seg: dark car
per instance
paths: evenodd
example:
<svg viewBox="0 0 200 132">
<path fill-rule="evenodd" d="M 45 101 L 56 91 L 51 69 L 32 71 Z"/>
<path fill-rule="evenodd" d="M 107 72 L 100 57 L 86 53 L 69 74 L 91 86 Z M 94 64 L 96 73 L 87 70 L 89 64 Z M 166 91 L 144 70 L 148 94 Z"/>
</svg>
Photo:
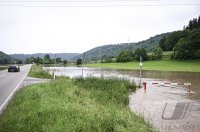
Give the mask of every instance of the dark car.
<svg viewBox="0 0 200 132">
<path fill-rule="evenodd" d="M 17 65 L 12 65 L 8 67 L 8 72 L 20 72 L 20 67 Z"/>
</svg>

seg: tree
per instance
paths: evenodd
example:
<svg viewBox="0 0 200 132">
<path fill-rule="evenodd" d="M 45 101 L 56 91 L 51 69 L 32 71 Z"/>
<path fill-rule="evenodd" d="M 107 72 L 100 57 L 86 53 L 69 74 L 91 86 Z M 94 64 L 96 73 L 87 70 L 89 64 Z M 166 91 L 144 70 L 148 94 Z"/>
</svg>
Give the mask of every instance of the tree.
<svg viewBox="0 0 200 132">
<path fill-rule="evenodd" d="M 198 27 L 200 27 L 200 15 L 198 18 Z"/>
<path fill-rule="evenodd" d="M 161 40 L 160 38 L 159 45 L 162 49 L 163 50 L 165 51 L 166 50 L 165 45 L 166 37 L 164 36 Z"/>
<path fill-rule="evenodd" d="M 9 60 L 7 58 L 3 58 L 2 60 L 1 58 L 0 64 L 9 64 Z"/>
<path fill-rule="evenodd" d="M 200 57 L 200 28 L 196 29 L 190 30 L 188 35 L 187 38 L 183 38 L 179 40 L 179 41 L 175 46 L 173 50 L 174 51 L 172 55 L 172 58 L 177 59 L 199 59 Z"/>
<path fill-rule="evenodd" d="M 49 54 L 46 54 L 44 57 L 44 64 L 52 64 L 53 63 L 51 59 Z"/>
<path fill-rule="evenodd" d="M 111 59 L 115 58 L 113 56 L 103 55 L 102 58 L 102 62 L 105 63 L 112 63 L 114 61 Z"/>
<path fill-rule="evenodd" d="M 75 64 L 80 65 L 82 64 L 82 59 L 77 59 L 77 63 Z"/>
<path fill-rule="evenodd" d="M 38 64 L 43 64 L 43 59 L 39 57 L 35 58 L 35 62 L 38 66 Z"/>
<path fill-rule="evenodd" d="M 116 59 L 117 62 L 129 62 L 134 60 L 134 55 L 133 51 L 129 50 L 124 50 L 120 52 Z"/>
<path fill-rule="evenodd" d="M 17 59 L 16 62 L 18 64 L 23 64 L 23 61 L 21 59 Z"/>
<path fill-rule="evenodd" d="M 30 63 L 34 63 L 35 61 L 35 57 L 30 57 Z"/>
<path fill-rule="evenodd" d="M 30 58 L 26 58 L 25 60 L 25 64 L 30 64 L 31 62 L 30 63 Z"/>
<path fill-rule="evenodd" d="M 143 48 L 139 49 L 141 48 L 137 48 L 135 51 L 135 59 L 138 61 L 140 61 L 140 56 L 142 56 L 142 59 L 143 61 L 148 60 L 148 56 L 146 50 Z"/>
<path fill-rule="evenodd" d="M 187 38 L 188 46 L 189 49 L 191 54 L 192 54 L 192 57 L 190 58 L 195 59 L 199 59 L 200 57 L 200 53 L 199 55 L 200 49 L 200 28 L 196 29 L 192 29 L 194 30 L 190 31 L 190 33 Z"/>
<path fill-rule="evenodd" d="M 158 47 L 154 49 L 152 54 L 151 57 L 152 60 L 156 60 L 161 59 L 163 54 L 163 50 L 159 47 Z"/>
<path fill-rule="evenodd" d="M 61 61 L 62 63 L 61 58 L 56 58 L 56 63 L 61 63 Z"/>
<path fill-rule="evenodd" d="M 67 60 L 63 60 L 63 64 L 66 65 L 67 64 Z"/>
<path fill-rule="evenodd" d="M 172 58 L 179 59 L 187 59 L 191 57 L 190 54 L 189 50 L 187 45 L 188 45 L 186 40 L 187 39 L 184 38 L 180 39 L 178 43 L 177 43 L 173 49 L 173 51 Z"/>
<path fill-rule="evenodd" d="M 186 29 L 191 30 L 196 29 L 200 27 L 200 15 L 198 18 L 194 18 L 194 19 L 189 21 L 188 26 L 187 25 Z"/>
<path fill-rule="evenodd" d="M 161 47 L 164 51 L 171 51 L 176 44 L 179 40 L 179 39 L 184 38 L 186 38 L 188 34 L 188 31 L 186 30 L 182 31 L 176 31 L 171 33 L 166 39 L 165 44 L 164 42 L 164 47 L 165 48 Z"/>
</svg>

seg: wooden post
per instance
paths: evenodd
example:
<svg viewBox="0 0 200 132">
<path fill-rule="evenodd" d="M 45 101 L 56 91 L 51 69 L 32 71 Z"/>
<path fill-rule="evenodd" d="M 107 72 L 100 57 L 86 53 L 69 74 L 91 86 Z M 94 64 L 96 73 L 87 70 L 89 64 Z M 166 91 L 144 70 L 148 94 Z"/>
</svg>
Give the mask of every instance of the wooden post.
<svg viewBox="0 0 200 132">
<path fill-rule="evenodd" d="M 147 83 L 145 82 L 143 82 L 144 90 L 145 94 L 146 92 L 146 87 Z"/>
</svg>

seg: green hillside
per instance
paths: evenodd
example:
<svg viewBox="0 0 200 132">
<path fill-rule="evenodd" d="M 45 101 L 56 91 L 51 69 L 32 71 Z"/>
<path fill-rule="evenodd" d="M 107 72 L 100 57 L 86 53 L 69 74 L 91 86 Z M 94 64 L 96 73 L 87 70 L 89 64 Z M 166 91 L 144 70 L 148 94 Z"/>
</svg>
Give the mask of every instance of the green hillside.
<svg viewBox="0 0 200 132">
<path fill-rule="evenodd" d="M 0 64 L 10 64 L 11 63 L 13 59 L 8 55 L 1 51 L 0 52 Z"/>
<path fill-rule="evenodd" d="M 159 44 L 160 39 L 164 37 L 169 35 L 169 33 L 162 33 L 164 34 L 157 35 L 146 40 L 138 42 L 139 43 L 129 43 L 113 44 L 101 46 L 97 47 L 85 52 L 85 59 L 88 60 L 95 60 L 100 59 L 100 56 L 104 56 L 105 55 L 110 56 L 114 56 L 118 55 L 119 52 L 123 50 L 130 49 L 134 50 L 138 48 L 144 48 L 148 51 L 146 52 L 151 52 L 154 48 L 158 46 Z M 83 58 L 83 53 L 71 59 L 73 61 L 75 61 L 80 58 Z"/>
</svg>

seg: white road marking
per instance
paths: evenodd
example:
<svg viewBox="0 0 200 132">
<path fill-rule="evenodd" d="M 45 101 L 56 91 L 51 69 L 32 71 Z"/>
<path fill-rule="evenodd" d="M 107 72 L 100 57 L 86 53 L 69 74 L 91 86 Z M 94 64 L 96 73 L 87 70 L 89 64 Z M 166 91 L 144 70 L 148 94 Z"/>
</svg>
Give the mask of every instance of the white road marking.
<svg viewBox="0 0 200 132">
<path fill-rule="evenodd" d="M 22 79 L 12 92 L 10 94 L 2 104 L 1 106 L 0 104 L 0 115 L 1 115 L 3 111 L 6 107 L 8 103 L 12 98 L 12 97 L 20 86 L 27 76 L 26 76 L 23 78 Z"/>
</svg>

